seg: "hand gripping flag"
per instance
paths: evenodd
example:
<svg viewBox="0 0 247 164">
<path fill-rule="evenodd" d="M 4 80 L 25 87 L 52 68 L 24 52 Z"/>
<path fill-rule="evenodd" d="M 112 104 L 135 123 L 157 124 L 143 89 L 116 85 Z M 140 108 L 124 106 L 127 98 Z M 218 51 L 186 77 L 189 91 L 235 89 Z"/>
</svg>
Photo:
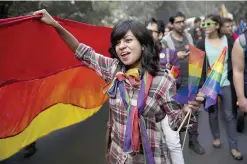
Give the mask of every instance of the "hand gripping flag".
<svg viewBox="0 0 247 164">
<path fill-rule="evenodd" d="M 218 58 L 212 67 L 212 68 L 207 78 L 200 91 L 201 92 L 206 95 L 206 100 L 205 109 L 207 109 L 212 105 L 216 104 L 218 95 L 220 92 L 220 83 L 224 66 L 225 59 L 226 53 L 226 48 L 227 50 L 226 46 L 222 51 Z"/>
<path fill-rule="evenodd" d="M 192 101 L 195 97 L 198 91 L 198 88 L 202 72 L 203 65 L 205 56 L 205 52 L 191 45 L 189 45 L 190 52 L 189 59 L 189 69 L 188 82 L 188 86 L 186 86 L 180 89 L 173 98 L 177 101 L 182 104 L 185 104 L 189 102 L 187 101 Z"/>
<path fill-rule="evenodd" d="M 20 17 L 5 19 L 0 19 L 0 102 L 0 160 L 6 159 L 27 145 L 41 137 L 51 132 L 85 120 L 99 110 L 108 97 L 102 93 L 101 89 L 105 84 L 104 80 L 97 76 L 95 72 L 86 67 L 75 58 L 74 55 L 56 32 L 54 28 L 44 24 L 37 19 L 41 16 L 24 16 Z M 56 20 L 76 37 L 80 41 L 94 48 L 98 53 L 109 56 L 108 49 L 110 46 L 110 41 L 111 28 L 93 26 L 73 21 L 56 18 Z"/>
</svg>

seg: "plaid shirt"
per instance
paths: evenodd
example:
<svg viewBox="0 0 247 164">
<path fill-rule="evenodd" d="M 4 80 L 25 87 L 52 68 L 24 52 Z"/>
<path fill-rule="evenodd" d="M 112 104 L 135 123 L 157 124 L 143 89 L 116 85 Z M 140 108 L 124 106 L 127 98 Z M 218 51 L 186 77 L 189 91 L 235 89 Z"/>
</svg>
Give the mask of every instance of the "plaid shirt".
<svg viewBox="0 0 247 164">
<path fill-rule="evenodd" d="M 172 96 L 176 93 L 176 88 L 174 80 L 170 78 L 167 72 L 161 69 L 157 73 L 157 75 L 153 77 L 153 81 L 147 98 L 145 110 L 141 117 L 143 117 L 146 127 L 148 137 L 152 152 L 153 152 L 154 158 L 156 164 L 167 164 L 165 155 L 166 151 L 163 145 L 164 140 L 164 136 L 161 132 L 160 124 L 155 124 L 161 121 L 167 113 L 169 119 L 169 123 L 172 129 L 176 129 L 180 124 L 184 114 L 181 110 L 181 106 L 172 99 Z M 134 155 L 123 152 L 125 132 L 128 114 L 127 110 L 125 109 L 122 101 L 120 95 L 119 88 L 115 99 L 110 98 L 109 101 L 111 111 L 112 119 L 112 130 L 111 135 L 112 141 L 110 149 L 109 160 L 111 164 L 133 163 L 138 164 L 144 163 L 145 158 L 143 154 L 139 153 Z M 119 66 L 119 61 L 116 59 L 109 58 L 102 55 L 98 54 L 90 47 L 81 43 L 77 49 L 75 55 L 80 60 L 86 65 L 94 70 L 106 81 L 110 81 L 114 78 L 116 70 Z M 132 105 L 137 105 L 137 98 L 139 91 L 140 87 L 133 86 L 126 80 L 125 82 L 127 91 L 131 100 Z"/>
</svg>

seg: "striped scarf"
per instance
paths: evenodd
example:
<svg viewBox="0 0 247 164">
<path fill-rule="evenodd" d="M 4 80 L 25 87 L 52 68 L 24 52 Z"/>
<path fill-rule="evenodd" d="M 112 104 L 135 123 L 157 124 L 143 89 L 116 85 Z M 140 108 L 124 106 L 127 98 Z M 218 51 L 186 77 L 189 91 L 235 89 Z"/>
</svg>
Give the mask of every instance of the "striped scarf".
<svg viewBox="0 0 247 164">
<path fill-rule="evenodd" d="M 138 68 L 130 69 L 126 72 L 124 67 L 122 72 L 118 72 L 113 80 L 110 84 L 108 94 L 112 98 L 116 98 L 117 87 L 119 88 L 121 97 L 125 108 L 128 112 L 128 117 L 125 134 L 124 143 L 124 152 L 139 152 L 141 143 L 140 142 L 142 141 L 143 148 L 145 157 L 146 163 L 150 164 L 154 164 L 154 159 L 149 142 L 144 121 L 142 115 L 144 111 L 149 90 L 152 83 L 152 76 L 147 72 L 143 73 L 140 78 Z M 130 105 L 131 100 L 125 87 L 125 80 L 127 80 L 133 85 L 141 85 L 139 93 L 137 100 L 137 106 Z M 141 141 L 140 141 L 140 137 L 141 137 Z"/>
</svg>

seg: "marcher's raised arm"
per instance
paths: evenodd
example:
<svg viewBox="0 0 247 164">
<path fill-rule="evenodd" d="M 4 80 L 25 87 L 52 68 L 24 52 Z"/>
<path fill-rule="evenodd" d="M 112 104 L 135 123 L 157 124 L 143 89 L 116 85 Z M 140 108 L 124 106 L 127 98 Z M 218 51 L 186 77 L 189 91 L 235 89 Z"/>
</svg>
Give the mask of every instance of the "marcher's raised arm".
<svg viewBox="0 0 247 164">
<path fill-rule="evenodd" d="M 56 30 L 57 32 L 67 45 L 73 52 L 76 52 L 77 47 L 78 49 L 79 44 L 78 40 L 69 32 L 64 28 L 54 19 L 53 18 L 45 9 L 41 10 L 40 10 L 33 13 L 33 15 L 37 15 L 41 14 L 42 16 L 40 20 L 48 25 L 53 26 Z"/>
</svg>

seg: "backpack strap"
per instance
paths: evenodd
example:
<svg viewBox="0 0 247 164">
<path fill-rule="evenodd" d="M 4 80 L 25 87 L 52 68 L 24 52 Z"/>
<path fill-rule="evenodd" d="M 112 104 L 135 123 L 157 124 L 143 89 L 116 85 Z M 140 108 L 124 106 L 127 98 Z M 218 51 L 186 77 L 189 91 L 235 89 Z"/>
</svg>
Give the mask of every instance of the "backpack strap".
<svg viewBox="0 0 247 164">
<path fill-rule="evenodd" d="M 244 34 L 240 35 L 238 39 L 239 39 L 239 42 L 244 51 L 246 51 L 247 46 L 246 43 L 247 36 L 244 32 Z"/>
</svg>

